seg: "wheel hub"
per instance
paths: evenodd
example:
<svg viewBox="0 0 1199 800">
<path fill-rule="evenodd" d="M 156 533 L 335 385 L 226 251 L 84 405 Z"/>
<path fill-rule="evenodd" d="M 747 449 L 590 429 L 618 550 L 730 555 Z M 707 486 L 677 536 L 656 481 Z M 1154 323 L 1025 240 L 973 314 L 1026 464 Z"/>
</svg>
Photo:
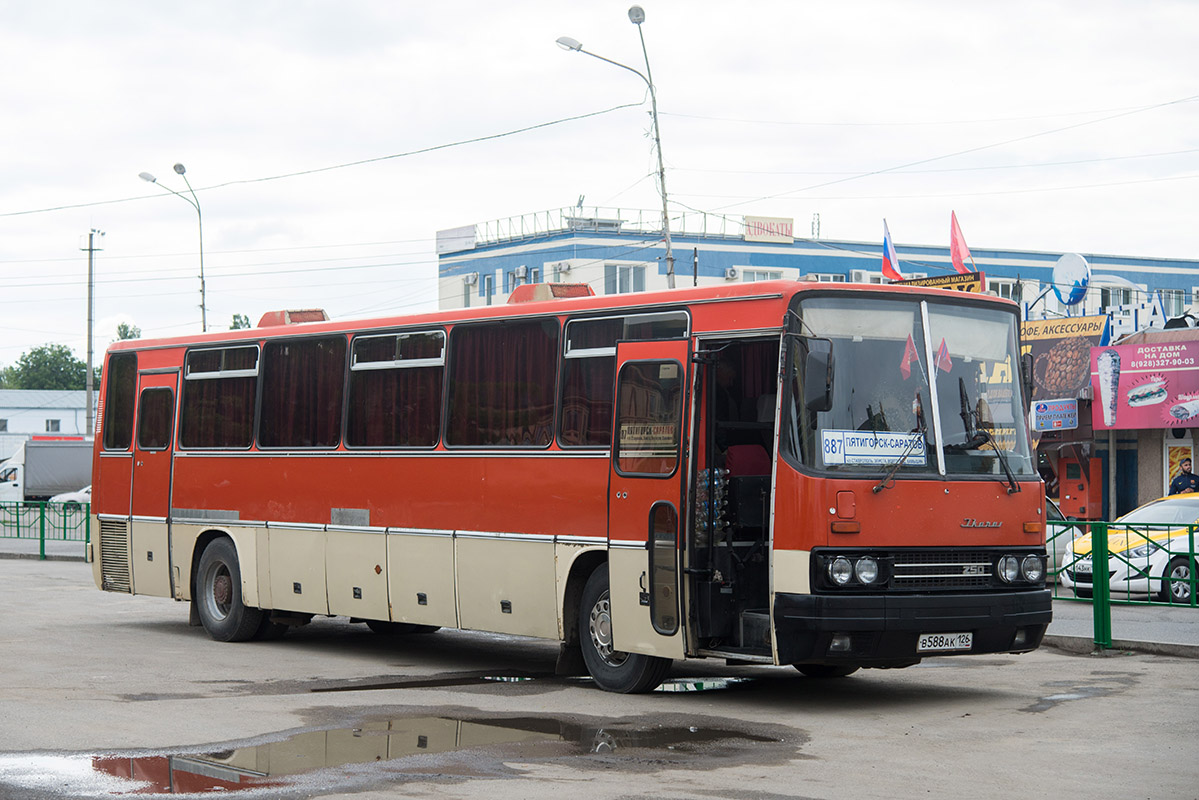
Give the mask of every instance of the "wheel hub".
<svg viewBox="0 0 1199 800">
<path fill-rule="evenodd" d="M 613 649 L 613 644 L 610 601 L 610 597 L 606 592 L 594 605 L 589 616 L 589 633 L 593 647 L 604 662 L 611 666 L 620 666 L 627 658 L 627 654 Z"/>
</svg>

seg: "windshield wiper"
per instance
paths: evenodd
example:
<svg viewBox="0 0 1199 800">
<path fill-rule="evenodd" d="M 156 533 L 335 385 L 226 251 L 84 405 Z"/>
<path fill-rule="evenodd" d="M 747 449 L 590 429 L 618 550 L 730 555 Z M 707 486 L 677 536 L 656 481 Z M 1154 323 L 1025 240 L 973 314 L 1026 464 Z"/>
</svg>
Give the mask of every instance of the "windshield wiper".
<svg viewBox="0 0 1199 800">
<path fill-rule="evenodd" d="M 966 439 L 963 443 L 943 446 L 945 450 L 974 450 L 985 444 L 990 444 L 995 453 L 1007 480 L 1009 494 L 1020 492 L 1021 489 L 1012 472 L 1002 449 L 980 417 L 977 410 L 972 409 L 963 379 L 959 377 L 960 413 L 964 426 Z"/>
<path fill-rule="evenodd" d="M 1008 494 L 1019 493 L 1021 489 L 1012 472 L 1008 464 L 1006 456 L 998 443 L 986 428 L 980 426 L 978 436 L 984 439 L 986 443 L 990 443 L 997 456 L 1008 482 Z"/>
<path fill-rule="evenodd" d="M 915 407 L 921 410 L 916 413 L 917 427 L 912 433 L 920 433 L 919 440 L 914 436 L 898 461 L 892 466 L 879 483 L 872 488 L 872 492 L 877 494 L 884 489 L 893 487 L 893 477 L 906 461 L 909 456 L 914 450 L 918 440 L 921 445 L 927 445 L 927 440 L 922 411 L 922 400 L 917 392 Z"/>
</svg>

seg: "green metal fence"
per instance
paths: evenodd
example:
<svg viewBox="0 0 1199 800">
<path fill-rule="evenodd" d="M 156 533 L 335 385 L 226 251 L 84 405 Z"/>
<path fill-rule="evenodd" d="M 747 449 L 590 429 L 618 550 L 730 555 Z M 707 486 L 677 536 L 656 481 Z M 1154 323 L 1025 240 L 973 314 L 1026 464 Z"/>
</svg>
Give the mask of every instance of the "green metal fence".
<svg viewBox="0 0 1199 800">
<path fill-rule="evenodd" d="M 41 559 L 47 558 L 47 542 L 52 548 L 64 550 L 71 555 L 83 556 L 90 541 L 90 504 L 33 502 L 0 502 L 0 540 L 18 540 L 18 552 L 36 552 Z M 54 543 L 66 543 L 65 547 Z"/>
<path fill-rule="evenodd" d="M 1199 525 L 1093 522 L 1051 522 L 1047 540 L 1051 577 L 1055 584 L 1054 597 L 1093 603 L 1094 640 L 1097 647 L 1107 649 L 1112 647 L 1111 604 L 1197 606 L 1196 538 Z"/>
</svg>

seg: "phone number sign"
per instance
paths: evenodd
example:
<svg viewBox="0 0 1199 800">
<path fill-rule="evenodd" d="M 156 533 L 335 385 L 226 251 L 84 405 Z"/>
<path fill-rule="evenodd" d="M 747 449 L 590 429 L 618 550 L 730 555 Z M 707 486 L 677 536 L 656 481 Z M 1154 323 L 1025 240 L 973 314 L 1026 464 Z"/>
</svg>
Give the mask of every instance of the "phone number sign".
<svg viewBox="0 0 1199 800">
<path fill-rule="evenodd" d="M 1071 398 L 1037 401 L 1033 403 L 1033 427 L 1035 431 L 1043 431 L 1077 429 L 1078 425 L 1078 400 Z"/>
</svg>

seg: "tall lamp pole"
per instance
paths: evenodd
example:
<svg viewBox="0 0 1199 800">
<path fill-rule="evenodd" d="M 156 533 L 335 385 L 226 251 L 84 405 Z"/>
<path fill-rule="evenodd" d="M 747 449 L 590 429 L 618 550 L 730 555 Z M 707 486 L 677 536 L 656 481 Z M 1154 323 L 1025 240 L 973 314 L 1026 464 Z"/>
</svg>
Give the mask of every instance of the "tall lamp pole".
<svg viewBox="0 0 1199 800">
<path fill-rule="evenodd" d="M 184 200 L 196 210 L 199 228 L 199 275 L 201 300 L 200 307 L 202 318 L 202 331 L 206 333 L 206 291 L 203 260 L 203 232 L 201 207 L 186 175 L 186 167 L 181 163 L 176 163 L 173 168 L 176 173 L 183 178 L 191 196 L 189 197 L 157 182 L 156 177 L 151 173 L 143 172 L 138 175 L 141 179 L 154 184 L 168 192 L 177 196 Z"/>
<path fill-rule="evenodd" d="M 662 227 L 666 251 L 668 288 L 675 288 L 675 273 L 667 201 L 667 194 L 656 101 L 656 90 L 652 80 L 647 51 L 641 26 L 645 19 L 644 9 L 635 4 L 628 11 L 629 20 L 637 26 L 645 63 L 645 74 L 629 66 L 583 49 L 581 43 L 573 38 L 564 36 L 557 39 L 557 43 L 562 49 L 583 53 L 636 74 L 646 83 L 651 97 L 651 112 L 655 147 L 657 152 L 659 189 L 662 203 Z"/>
</svg>

